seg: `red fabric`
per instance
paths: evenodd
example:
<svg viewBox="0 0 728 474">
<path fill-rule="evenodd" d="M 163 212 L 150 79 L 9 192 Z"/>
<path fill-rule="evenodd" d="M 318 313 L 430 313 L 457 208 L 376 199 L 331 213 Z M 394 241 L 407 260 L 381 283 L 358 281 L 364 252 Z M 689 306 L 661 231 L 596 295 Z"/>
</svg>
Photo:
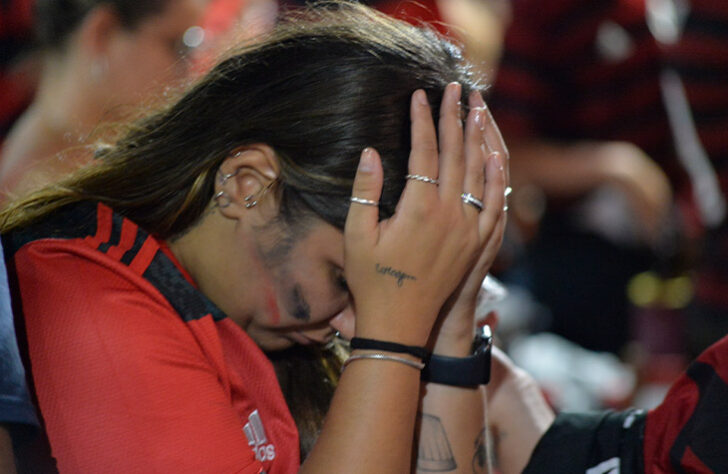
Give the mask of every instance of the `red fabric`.
<svg viewBox="0 0 728 474">
<path fill-rule="evenodd" d="M 107 242 L 112 231 L 112 211 L 99 205 L 97 234 L 85 238 L 36 240 L 23 246 L 14 256 L 23 308 L 33 380 L 52 451 L 61 472 L 140 472 L 186 472 L 295 473 L 299 463 L 298 438 L 295 425 L 286 406 L 270 362 L 250 338 L 228 318 L 216 322 L 211 315 L 185 322 L 156 288 L 141 276 L 159 249 L 159 244 L 150 236 L 128 266 L 118 261 L 135 240 L 137 226 L 124 219 L 118 244 L 104 253 L 97 249 L 99 242 Z M 255 446 L 247 438 L 243 428 L 257 415 L 264 428 L 265 441 Z M 263 462 L 256 460 L 252 448 L 259 450 Z"/>
<path fill-rule="evenodd" d="M 646 473 L 670 473 L 674 472 L 707 473 L 719 472 L 707 467 L 695 450 L 700 450 L 702 456 L 720 459 L 726 466 L 728 439 L 728 429 L 724 394 L 728 392 L 728 336 L 725 336 L 699 356 L 696 362 L 715 374 L 708 384 L 701 386 L 695 375 L 691 376 L 693 366 L 673 385 L 660 406 L 648 413 L 644 438 L 644 463 Z M 684 452 L 676 451 L 676 445 L 684 444 L 686 448 Z M 675 463 L 679 463 L 681 472 L 675 467 Z M 680 456 L 678 460 L 671 459 L 671 456 Z"/>
<path fill-rule="evenodd" d="M 433 27 L 442 34 L 447 35 L 451 34 L 448 27 L 444 24 L 435 0 L 387 0 L 373 3 L 373 6 L 384 13 L 415 25 L 419 25 L 423 23 L 427 24 Z"/>
<path fill-rule="evenodd" d="M 33 0 L 5 0 L 0 3 L 0 43 L 3 53 L 0 57 L 0 145 L 13 123 L 28 106 L 32 101 L 35 92 L 36 78 L 28 76 L 22 68 L 14 70 L 15 63 L 18 59 L 18 52 L 23 48 L 27 48 L 32 43 L 32 20 Z"/>
</svg>

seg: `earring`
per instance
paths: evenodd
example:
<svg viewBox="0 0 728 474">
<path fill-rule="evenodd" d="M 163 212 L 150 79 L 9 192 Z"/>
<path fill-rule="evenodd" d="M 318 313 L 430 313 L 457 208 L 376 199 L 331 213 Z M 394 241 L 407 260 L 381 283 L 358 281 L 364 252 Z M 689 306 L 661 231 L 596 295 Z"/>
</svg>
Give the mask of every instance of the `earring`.
<svg viewBox="0 0 728 474">
<path fill-rule="evenodd" d="M 256 196 L 253 194 L 251 194 L 246 196 L 245 195 L 244 199 L 246 202 L 245 207 L 249 209 L 250 208 L 254 207 L 257 203 L 259 201 L 252 199 Z"/>
<path fill-rule="evenodd" d="M 245 207 L 249 209 L 255 206 L 258 202 L 258 200 L 264 196 L 277 180 L 277 177 L 276 179 L 267 184 L 267 185 L 256 193 L 248 195 L 244 197 L 244 201 L 246 202 Z"/>
<path fill-rule="evenodd" d="M 232 201 L 222 190 L 215 194 L 213 199 L 217 202 L 218 207 L 223 208 L 227 208 L 231 203 Z M 226 201 L 224 204 L 221 204 L 220 199 L 221 198 L 225 197 Z"/>
<path fill-rule="evenodd" d="M 91 78 L 93 82 L 98 83 L 102 81 L 108 72 L 109 66 L 108 60 L 105 56 L 94 60 L 91 65 L 89 73 Z"/>
<path fill-rule="evenodd" d="M 228 179 L 229 179 L 237 175 L 240 170 L 239 168 L 232 173 L 224 174 L 221 169 L 220 171 L 219 169 L 219 173 L 222 174 L 220 182 L 220 185 L 225 185 Z"/>
</svg>

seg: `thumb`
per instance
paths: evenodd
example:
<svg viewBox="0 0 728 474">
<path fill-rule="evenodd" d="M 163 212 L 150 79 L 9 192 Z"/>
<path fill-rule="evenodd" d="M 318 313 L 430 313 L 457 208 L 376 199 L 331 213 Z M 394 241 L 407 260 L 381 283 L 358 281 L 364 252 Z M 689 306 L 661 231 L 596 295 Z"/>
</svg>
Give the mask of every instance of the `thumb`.
<svg viewBox="0 0 728 474">
<path fill-rule="evenodd" d="M 366 238 L 373 235 L 377 228 L 379 217 L 379 209 L 378 202 L 381 196 L 383 181 L 383 171 L 379 155 L 373 148 L 367 147 L 362 152 L 353 185 L 352 194 L 352 201 L 350 205 L 345 226 L 345 233 L 348 238 Z"/>
</svg>

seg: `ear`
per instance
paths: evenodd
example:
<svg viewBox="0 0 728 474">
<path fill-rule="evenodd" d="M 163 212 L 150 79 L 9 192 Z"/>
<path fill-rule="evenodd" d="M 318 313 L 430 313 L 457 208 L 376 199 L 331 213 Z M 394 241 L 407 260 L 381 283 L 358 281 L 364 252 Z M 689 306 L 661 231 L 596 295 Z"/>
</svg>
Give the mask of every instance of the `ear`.
<svg viewBox="0 0 728 474">
<path fill-rule="evenodd" d="M 271 147 L 265 144 L 253 144 L 233 150 L 220 166 L 216 175 L 214 189 L 218 207 L 223 216 L 234 219 L 238 219 L 251 213 L 268 213 L 272 215 L 276 213 L 278 204 L 276 196 L 272 189 L 280 174 L 280 167 L 277 155 Z"/>
<path fill-rule="evenodd" d="M 106 55 L 109 48 L 110 42 L 115 34 L 122 26 L 115 9 L 109 4 L 101 4 L 90 11 L 83 20 L 80 27 L 78 35 L 79 44 L 82 50 L 92 58 L 97 58 Z"/>
</svg>

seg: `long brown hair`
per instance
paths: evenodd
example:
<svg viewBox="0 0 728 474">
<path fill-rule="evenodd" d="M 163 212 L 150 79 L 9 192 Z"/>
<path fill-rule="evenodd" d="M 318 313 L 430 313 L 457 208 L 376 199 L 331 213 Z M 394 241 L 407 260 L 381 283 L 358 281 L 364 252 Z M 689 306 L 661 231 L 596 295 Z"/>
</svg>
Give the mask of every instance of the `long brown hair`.
<svg viewBox="0 0 728 474">
<path fill-rule="evenodd" d="M 463 98 L 479 86 L 458 48 L 428 28 L 417 28 L 354 3 L 332 2 L 288 17 L 274 32 L 228 54 L 213 70 L 170 105 L 132 124 L 116 143 L 99 149 L 97 161 L 62 181 L 16 201 L 0 212 L 0 232 L 5 233 L 28 225 L 67 204 L 83 200 L 101 201 L 162 239 L 172 238 L 192 226 L 211 203 L 215 175 L 220 164 L 234 148 L 253 143 L 266 143 L 275 150 L 280 160 L 280 215 L 288 224 L 313 214 L 342 229 L 347 215 L 352 182 L 362 148 L 373 145 L 382 156 L 385 178 L 381 209 L 382 218 L 391 215 L 404 185 L 410 144 L 409 100 L 414 90 L 423 88 L 431 101 L 434 118 L 438 116 L 440 98 L 446 85 L 455 80 L 463 85 Z M 300 354 L 279 365 L 279 375 L 300 430 L 305 453 L 326 410 L 327 402 L 307 401 L 310 393 L 332 393 L 336 357 L 313 358 L 327 363 L 310 366 L 310 355 Z M 302 363 L 312 368 L 308 373 L 300 369 Z M 294 400 L 300 392 L 305 399 Z"/>
</svg>

